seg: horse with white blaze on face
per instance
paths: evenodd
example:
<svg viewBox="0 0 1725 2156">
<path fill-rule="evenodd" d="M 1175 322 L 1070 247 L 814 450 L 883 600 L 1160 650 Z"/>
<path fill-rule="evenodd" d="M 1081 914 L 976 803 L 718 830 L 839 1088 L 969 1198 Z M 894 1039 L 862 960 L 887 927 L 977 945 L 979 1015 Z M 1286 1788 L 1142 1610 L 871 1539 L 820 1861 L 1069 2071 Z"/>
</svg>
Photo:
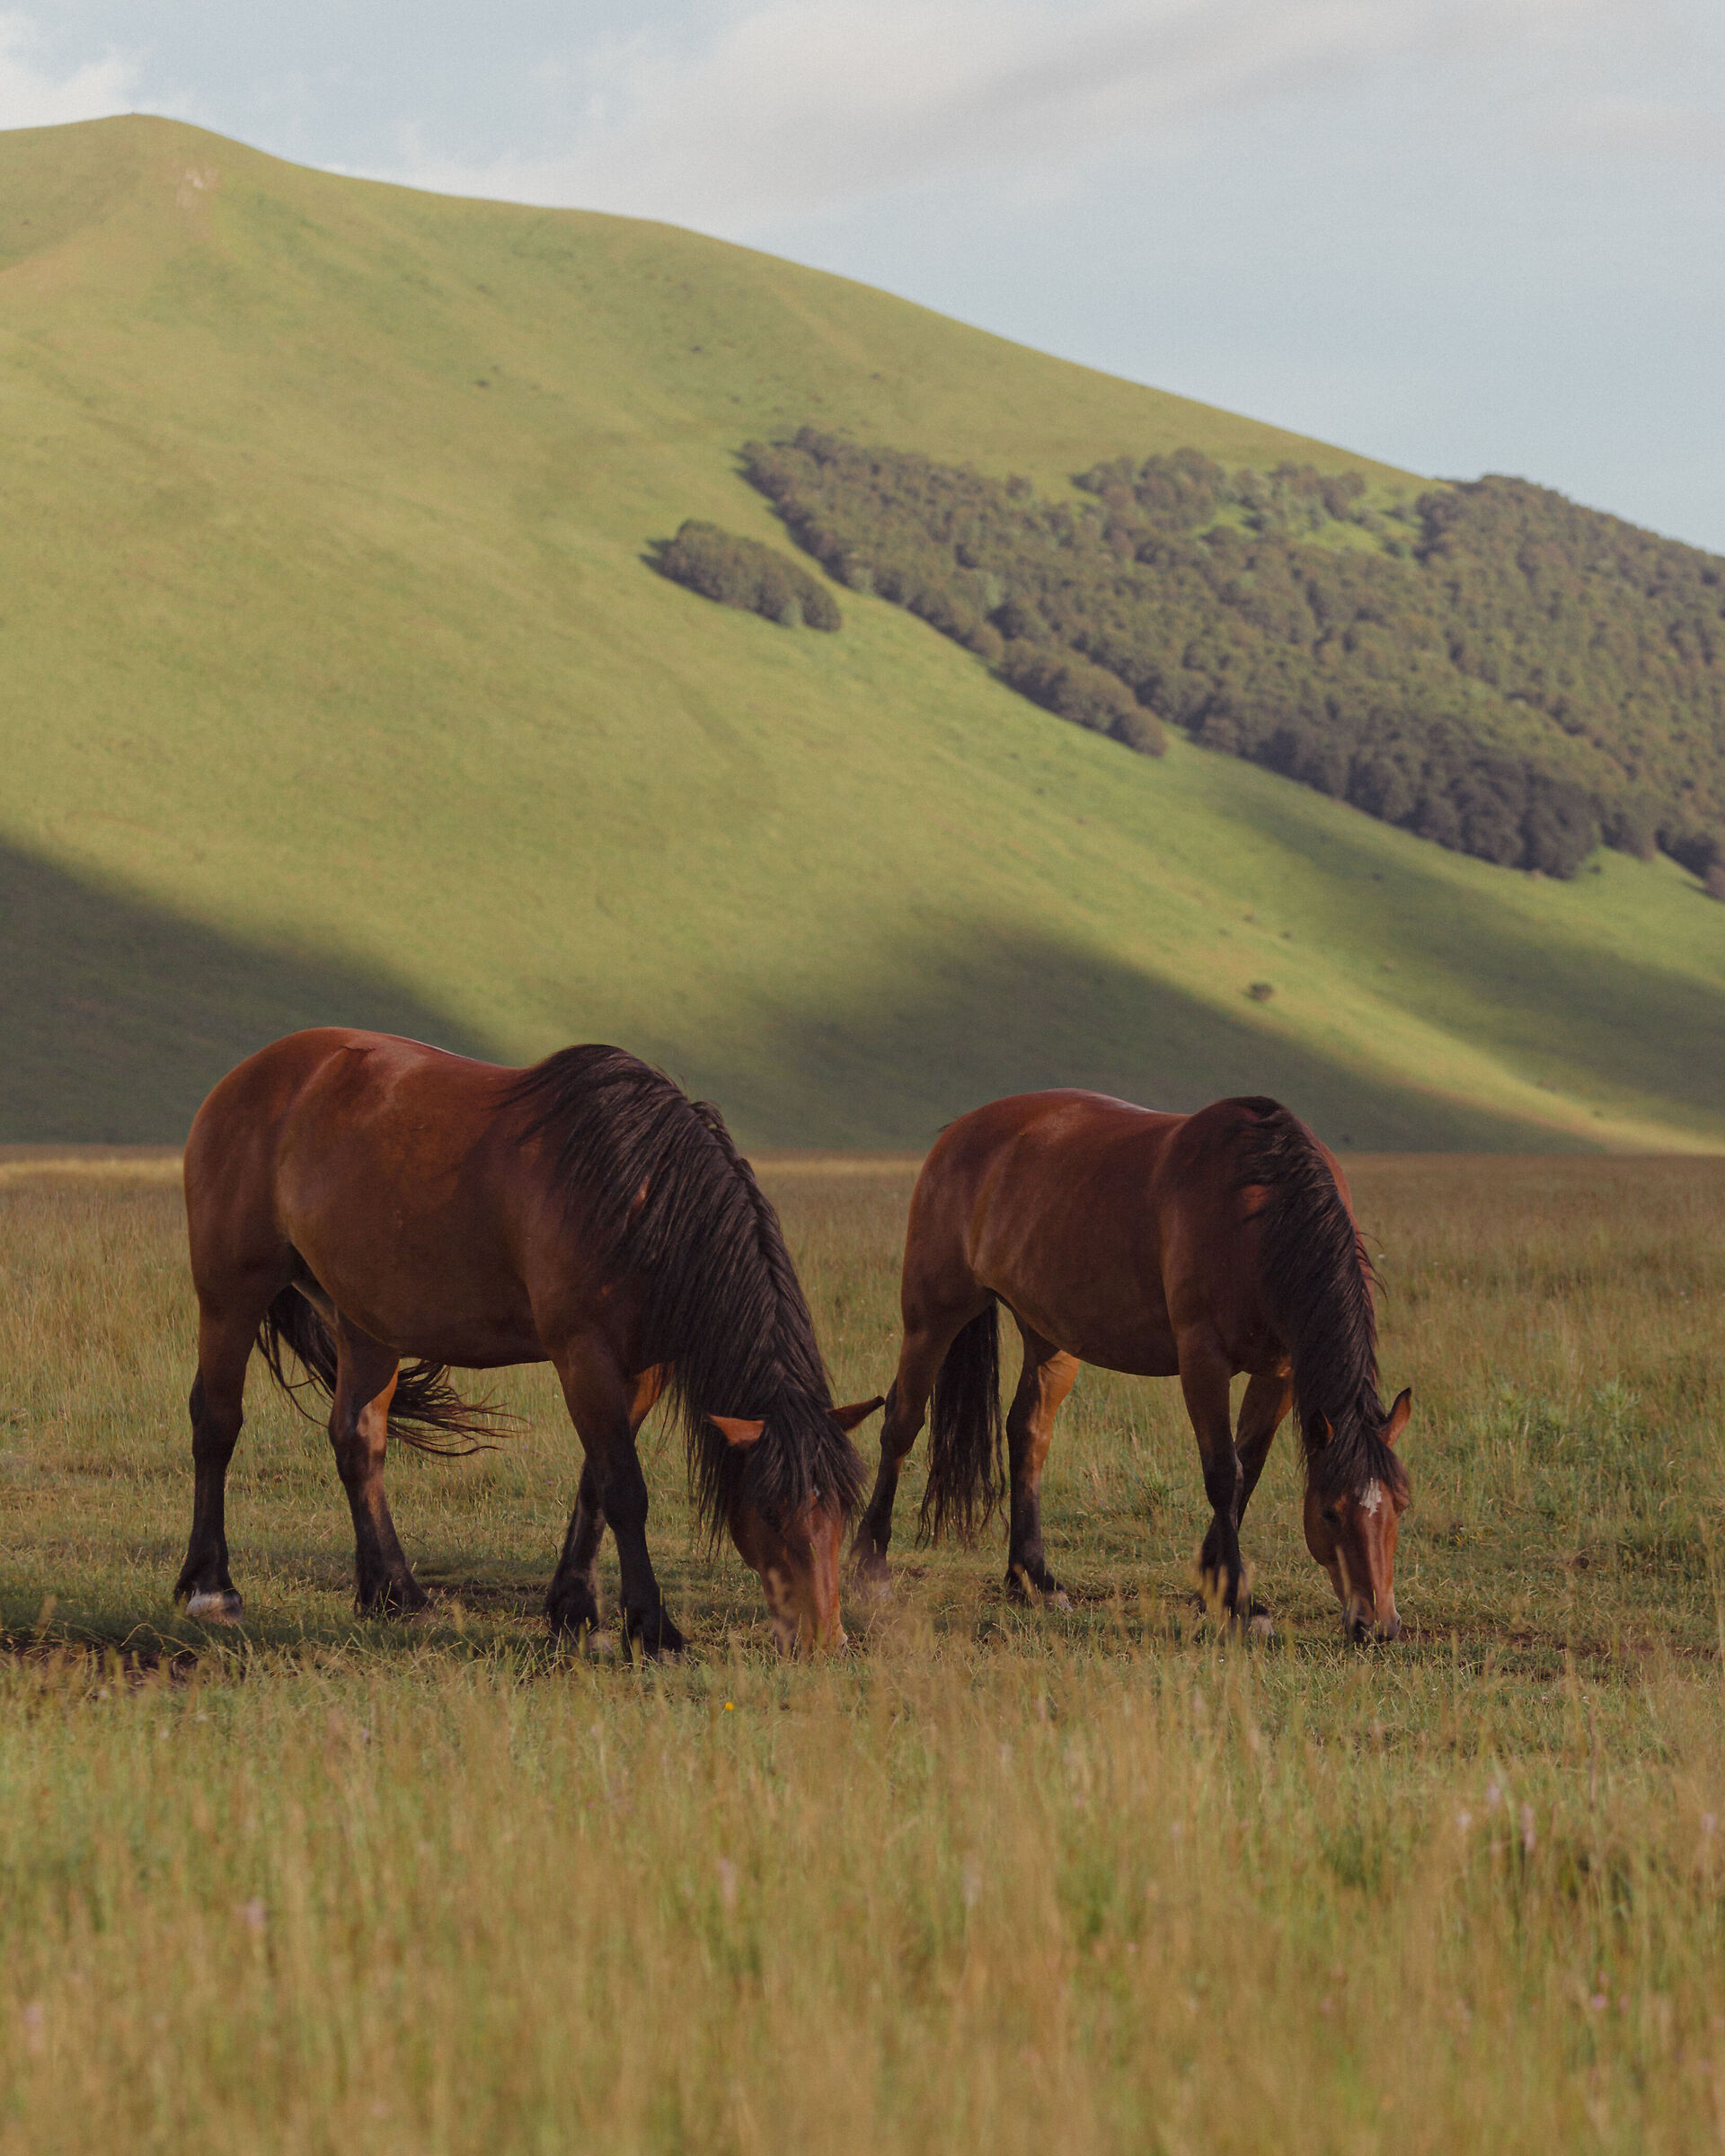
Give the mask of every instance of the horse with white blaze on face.
<svg viewBox="0 0 1725 2156">
<path fill-rule="evenodd" d="M 284 1385 L 310 1383 L 331 1398 L 329 1432 L 355 1525 L 357 1603 L 362 1611 L 414 1611 L 428 1600 L 402 1551 L 384 1491 L 388 1436 L 443 1452 L 495 1426 L 456 1394 L 447 1371 L 550 1361 L 586 1454 L 576 1504 L 546 1604 L 553 1630 L 579 1633 L 599 1623 L 595 1561 L 607 1524 L 617 1540 L 625 1631 L 648 1653 L 677 1651 L 685 1642 L 665 1608 L 646 1542 L 648 1496 L 634 1439 L 661 1391 L 683 1421 L 694 1498 L 710 1532 L 724 1527 L 764 1584 L 782 1648 L 842 1645 L 838 1574 L 842 1534 L 860 1497 L 862 1468 L 847 1434 L 880 1401 L 835 1407 L 807 1307 L 774 1212 L 717 1113 L 631 1055 L 602 1045 L 568 1048 L 526 1071 L 500 1069 L 391 1036 L 326 1028 L 280 1039 L 228 1074 L 199 1110 L 185 1151 L 185 1181 L 192 1273 L 199 1301 L 199 1365 L 190 1400 L 196 1482 L 192 1531 L 177 1588 L 191 1614 L 230 1621 L 241 1613 L 225 1537 L 226 1473 L 241 1428 L 244 1374 L 254 1345 Z M 290 1351 L 306 1378 L 288 1376 Z"/>
</svg>

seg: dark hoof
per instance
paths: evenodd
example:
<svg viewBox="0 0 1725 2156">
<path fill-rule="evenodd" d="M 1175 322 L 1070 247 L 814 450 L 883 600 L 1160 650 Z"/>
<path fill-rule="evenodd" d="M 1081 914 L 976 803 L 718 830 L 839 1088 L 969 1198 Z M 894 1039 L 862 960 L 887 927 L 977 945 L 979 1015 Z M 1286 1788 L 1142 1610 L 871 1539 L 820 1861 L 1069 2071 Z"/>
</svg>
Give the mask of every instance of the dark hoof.
<svg viewBox="0 0 1725 2156">
<path fill-rule="evenodd" d="M 1200 1589 L 1195 1604 L 1199 1613 L 1213 1617 L 1217 1622 L 1254 1639 L 1268 1639 L 1273 1636 L 1272 1618 L 1264 1604 L 1243 1592 L 1231 1603 L 1220 1587 L 1207 1582 Z"/>
<path fill-rule="evenodd" d="M 625 1612 L 625 1635 L 632 1643 L 639 1647 L 645 1658 L 664 1658 L 681 1655 L 686 1648 L 687 1641 L 662 1607 L 654 1610 L 640 1612 Z"/>
<path fill-rule="evenodd" d="M 557 1591 L 548 1595 L 545 1612 L 553 1639 L 579 1639 L 582 1634 L 596 1635 L 600 1626 L 600 1614 L 596 1596 L 589 1591 Z"/>
<path fill-rule="evenodd" d="M 849 1568 L 848 1583 L 851 1591 L 863 1599 L 883 1600 L 890 1596 L 892 1583 L 891 1570 L 884 1555 L 871 1551 L 862 1555 L 854 1555 Z"/>
<path fill-rule="evenodd" d="M 1072 1606 L 1067 1595 L 1046 1567 L 1034 1568 L 1013 1564 L 1005 1574 L 1004 1587 L 1008 1598 L 1016 1602 L 1061 1612 L 1069 1612 Z"/>
<path fill-rule="evenodd" d="M 361 1587 L 356 1591 L 355 1613 L 362 1617 L 411 1617 L 424 1613 L 429 1606 L 429 1596 L 414 1580 L 404 1581 L 389 1580 L 371 1588 Z"/>
<path fill-rule="evenodd" d="M 1225 1571 L 1206 1568 L 1200 1571 L 1198 1586 L 1198 1597 L 1200 1607 L 1211 1613 L 1229 1621 L 1241 1620 L 1257 1613 L 1258 1605 L 1251 1597 L 1245 1577 L 1231 1576 Z"/>
<path fill-rule="evenodd" d="M 243 1599 L 236 1590 L 230 1586 L 223 1588 L 203 1588 L 191 1590 L 186 1595 L 185 1613 L 189 1619 L 205 1623 L 234 1624 L 242 1621 L 243 1611 Z"/>
</svg>

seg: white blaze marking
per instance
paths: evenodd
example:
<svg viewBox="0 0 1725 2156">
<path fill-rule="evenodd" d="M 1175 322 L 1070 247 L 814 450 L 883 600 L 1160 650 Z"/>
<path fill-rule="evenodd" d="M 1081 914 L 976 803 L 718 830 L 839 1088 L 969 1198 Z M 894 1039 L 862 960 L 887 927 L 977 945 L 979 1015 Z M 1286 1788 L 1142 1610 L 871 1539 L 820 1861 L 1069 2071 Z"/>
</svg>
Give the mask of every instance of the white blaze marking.
<svg viewBox="0 0 1725 2156">
<path fill-rule="evenodd" d="M 1362 1508 L 1370 1515 L 1376 1515 L 1379 1510 L 1383 1500 L 1383 1491 L 1381 1484 L 1376 1480 L 1367 1484 L 1361 1496 L 1360 1502 Z"/>
</svg>

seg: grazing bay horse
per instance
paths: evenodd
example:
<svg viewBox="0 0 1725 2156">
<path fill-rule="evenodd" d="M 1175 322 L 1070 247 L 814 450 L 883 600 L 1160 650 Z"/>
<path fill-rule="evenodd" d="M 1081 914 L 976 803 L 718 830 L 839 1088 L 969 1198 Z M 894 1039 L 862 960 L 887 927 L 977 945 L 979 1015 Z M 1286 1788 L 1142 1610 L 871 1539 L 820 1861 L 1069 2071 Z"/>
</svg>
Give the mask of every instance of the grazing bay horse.
<svg viewBox="0 0 1725 2156">
<path fill-rule="evenodd" d="M 887 1404 L 876 1489 L 858 1524 L 853 1557 L 862 1577 L 883 1582 L 899 1469 L 933 1403 L 924 1527 L 970 1529 L 1002 1497 L 997 1311 L 1005 1303 L 1023 1336 L 1023 1370 L 1006 1421 L 1009 1519 L 1008 1592 L 1059 1599 L 1041 1537 L 1039 1482 L 1056 1416 L 1084 1362 L 1124 1373 L 1180 1376 L 1214 1515 L 1199 1559 L 1207 1590 L 1234 1615 L 1247 1613 L 1238 1530 L 1278 1426 L 1294 1404 L 1305 1454 L 1305 1539 L 1331 1580 L 1349 1637 L 1397 1637 L 1393 1560 L 1409 1481 L 1393 1447 L 1410 1414 L 1409 1392 L 1386 1413 L 1378 1395 L 1372 1278 L 1338 1162 L 1289 1111 L 1268 1098 L 1225 1099 L 1189 1116 L 1158 1113 L 1084 1091 L 1062 1090 L 1004 1099 L 959 1118 L 936 1141 L 912 1193 L 902 1283 L 903 1348 Z M 1230 1424 L 1230 1380 L 1249 1373 L 1236 1433 Z"/>
<path fill-rule="evenodd" d="M 330 1435 L 356 1531 L 356 1602 L 362 1612 L 416 1610 L 427 1603 L 397 1540 L 382 1480 L 388 1436 L 441 1452 L 491 1426 L 453 1391 L 447 1370 L 550 1361 L 585 1452 L 577 1502 L 546 1604 L 553 1630 L 577 1633 L 599 1622 L 595 1562 L 606 1523 L 617 1540 L 625 1633 L 651 1654 L 685 1644 L 664 1606 L 646 1542 L 647 1498 L 635 1432 L 662 1389 L 685 1427 L 693 1498 L 710 1534 L 723 1525 L 764 1584 L 780 1647 L 843 1644 L 837 1594 L 840 1539 L 862 1493 L 862 1465 L 845 1433 L 879 1404 L 835 1409 L 808 1310 L 774 1212 L 713 1107 L 693 1101 L 660 1073 L 610 1046 L 571 1047 L 526 1071 L 498 1068 L 389 1035 L 324 1028 L 281 1038 L 229 1073 L 197 1113 L 183 1162 L 192 1271 L 199 1303 L 199 1367 L 190 1399 L 196 1488 L 191 1537 L 176 1589 L 192 1616 L 234 1621 L 243 1607 L 229 1574 L 223 1501 L 252 1346 L 290 1391 L 310 1383 L 331 1399 Z M 289 1350 L 306 1376 L 288 1376 Z"/>
</svg>

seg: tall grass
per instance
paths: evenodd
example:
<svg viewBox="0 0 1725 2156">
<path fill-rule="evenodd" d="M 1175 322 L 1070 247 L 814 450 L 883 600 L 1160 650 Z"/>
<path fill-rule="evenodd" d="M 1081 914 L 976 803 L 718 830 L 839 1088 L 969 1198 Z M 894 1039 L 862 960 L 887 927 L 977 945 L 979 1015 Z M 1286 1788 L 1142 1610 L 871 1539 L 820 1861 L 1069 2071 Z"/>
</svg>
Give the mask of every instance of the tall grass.
<svg viewBox="0 0 1725 2156">
<path fill-rule="evenodd" d="M 4 1684 L 4 1789 L 5 2145 L 330 2149 L 801 2148 L 1263 2148 L 1694 2145 L 1725 2064 L 1717 1820 L 1725 1811 L 1718 1692 L 1666 1671 L 1600 1707 L 1568 1692 L 1542 1740 L 1444 1679 L 1384 1680 L 1375 1667 L 1271 1666 L 1231 1650 L 938 1648 L 912 1637 L 850 1670 L 780 1674 L 750 1658 L 658 1677 L 349 1650 L 299 1669 L 234 1667 L 181 1685 L 66 1666 L 24 1666 Z"/>
<path fill-rule="evenodd" d="M 774 1660 L 752 1577 L 692 1553 L 677 1459 L 650 1441 L 654 1546 L 694 1651 L 665 1670 L 551 1652 L 536 1612 L 574 1480 L 575 1444 L 535 1373 L 508 1383 L 533 1430 L 477 1462 L 391 1466 L 407 1546 L 441 1593 L 427 1624 L 358 1625 L 348 1611 L 346 1516 L 321 1436 L 256 1386 L 235 1468 L 231 1536 L 250 1621 L 237 1638 L 183 1625 L 166 1605 L 190 1503 L 183 1422 L 190 1322 L 172 1188 L 36 1175 L 0 1188 L 0 1453 L 9 1521 L 0 1602 L 13 1650 L 0 1675 L 0 2149 L 684 2150 L 1695 2148 L 1725 2130 L 1718 1374 L 1725 1336 L 1725 1171 L 1696 1162 L 1364 1162 L 1355 1194 L 1384 1261 L 1385 1375 L 1417 1392 L 1399 1597 L 1411 1635 L 1393 1649 L 1349 1650 L 1298 1539 L 1291 1458 L 1274 1459 L 1244 1536 L 1279 1624 L 1268 1648 L 1220 1636 L 1194 1609 L 1187 1578 L 1203 1517 L 1193 1448 L 1172 1387 L 1086 1374 L 1057 1433 L 1046 1489 L 1052 1562 L 1080 1593 L 1070 1618 L 1024 1615 L 999 1598 L 1000 1548 L 902 1551 L 893 1602 L 851 1613 L 857 1653 L 812 1668 Z M 878 1389 L 890 1366 L 896 1250 L 908 1176 L 800 1172 L 775 1184 L 842 1393 Z"/>
</svg>

